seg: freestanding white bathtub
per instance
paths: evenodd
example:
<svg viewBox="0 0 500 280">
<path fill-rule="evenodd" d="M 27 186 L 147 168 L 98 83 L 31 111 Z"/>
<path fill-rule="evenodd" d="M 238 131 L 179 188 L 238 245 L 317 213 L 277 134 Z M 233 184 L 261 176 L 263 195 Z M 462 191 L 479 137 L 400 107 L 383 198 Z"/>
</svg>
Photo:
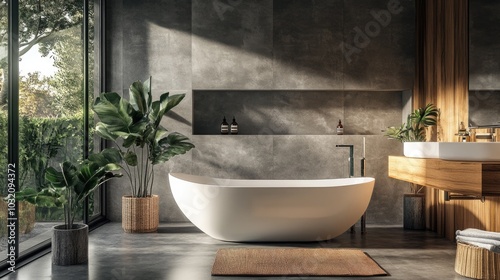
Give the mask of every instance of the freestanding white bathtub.
<svg viewBox="0 0 500 280">
<path fill-rule="evenodd" d="M 195 226 L 213 238 L 226 241 L 246 242 L 267 241 L 317 241 L 331 239 L 343 233 L 356 223 L 366 210 L 370 201 L 376 179 L 368 177 L 315 180 L 245 180 L 221 179 L 177 173 L 169 174 L 170 186 L 175 200 L 182 211 Z"/>
</svg>

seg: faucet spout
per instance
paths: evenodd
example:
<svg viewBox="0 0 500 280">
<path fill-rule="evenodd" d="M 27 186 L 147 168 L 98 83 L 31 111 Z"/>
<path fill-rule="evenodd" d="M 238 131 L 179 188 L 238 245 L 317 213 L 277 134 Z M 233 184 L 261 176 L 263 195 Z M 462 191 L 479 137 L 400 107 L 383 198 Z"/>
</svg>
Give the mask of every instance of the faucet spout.
<svg viewBox="0 0 500 280">
<path fill-rule="evenodd" d="M 354 145 L 348 145 L 338 144 L 340 145 L 336 145 L 336 147 L 345 147 L 349 148 L 349 156 L 348 160 L 349 164 L 349 177 L 353 177 L 354 175 Z"/>
</svg>

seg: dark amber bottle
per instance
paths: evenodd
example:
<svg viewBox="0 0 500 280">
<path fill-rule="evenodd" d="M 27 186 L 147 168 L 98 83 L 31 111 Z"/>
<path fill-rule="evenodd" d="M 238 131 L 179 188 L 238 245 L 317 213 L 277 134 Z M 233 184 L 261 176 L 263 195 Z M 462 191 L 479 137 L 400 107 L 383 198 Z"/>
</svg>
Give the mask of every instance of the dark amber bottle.
<svg viewBox="0 0 500 280">
<path fill-rule="evenodd" d="M 233 134 L 238 134 L 238 123 L 236 121 L 234 115 L 233 118 L 232 122 L 230 126 L 230 133 Z"/>
<path fill-rule="evenodd" d="M 342 135 L 344 134 L 343 127 L 340 118 L 336 129 L 337 135 Z"/>
<path fill-rule="evenodd" d="M 220 133 L 223 134 L 229 134 L 229 125 L 226 120 L 225 116 L 224 115 L 223 120 L 220 126 Z"/>
</svg>

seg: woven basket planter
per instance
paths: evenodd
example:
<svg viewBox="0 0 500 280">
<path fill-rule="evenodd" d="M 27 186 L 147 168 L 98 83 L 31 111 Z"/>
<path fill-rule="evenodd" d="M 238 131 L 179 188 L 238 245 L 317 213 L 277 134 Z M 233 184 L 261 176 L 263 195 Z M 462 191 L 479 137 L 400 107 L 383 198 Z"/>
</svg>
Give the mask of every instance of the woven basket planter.
<svg viewBox="0 0 500 280">
<path fill-rule="evenodd" d="M 457 245 L 457 251 L 455 265 L 455 271 L 459 274 L 466 277 L 477 279 L 500 279 L 500 254 L 478 247 L 458 242 Z"/>
<path fill-rule="evenodd" d="M 122 196 L 122 227 L 125 232 L 130 233 L 141 233 L 156 232 L 159 224 L 159 195 L 154 195 L 150 197 L 140 197 Z"/>
</svg>

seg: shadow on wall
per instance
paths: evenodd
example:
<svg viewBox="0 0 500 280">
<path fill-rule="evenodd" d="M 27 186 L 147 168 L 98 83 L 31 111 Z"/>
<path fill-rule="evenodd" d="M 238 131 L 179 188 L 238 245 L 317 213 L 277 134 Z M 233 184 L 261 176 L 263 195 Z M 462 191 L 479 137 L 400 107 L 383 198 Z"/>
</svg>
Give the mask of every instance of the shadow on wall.
<svg viewBox="0 0 500 280">
<path fill-rule="evenodd" d="M 165 115 L 172 119 L 180 123 L 184 124 L 188 126 L 192 126 L 192 123 L 188 120 L 182 116 L 177 113 L 173 111 L 170 111 Z"/>
<path fill-rule="evenodd" d="M 153 41 L 153 37 L 165 37 L 169 46 L 176 47 L 169 34 L 179 32 L 191 34 L 193 88 L 340 88 L 393 89 L 409 88 L 413 85 L 414 35 L 414 3 L 410 0 L 384 0 L 355 2 L 346 0 L 326 1 L 243 1 L 207 0 L 171 1 L 124 2 L 129 14 L 126 18 L 138 23 L 124 36 L 134 38 L 138 36 L 143 41 Z M 136 66 L 146 70 L 152 62 L 146 60 Z M 147 58 L 149 48 L 141 48 Z M 161 29 L 170 30 L 158 34 Z M 188 25 L 185 17 L 191 18 Z M 138 18 L 146 19 L 142 23 Z"/>
</svg>

